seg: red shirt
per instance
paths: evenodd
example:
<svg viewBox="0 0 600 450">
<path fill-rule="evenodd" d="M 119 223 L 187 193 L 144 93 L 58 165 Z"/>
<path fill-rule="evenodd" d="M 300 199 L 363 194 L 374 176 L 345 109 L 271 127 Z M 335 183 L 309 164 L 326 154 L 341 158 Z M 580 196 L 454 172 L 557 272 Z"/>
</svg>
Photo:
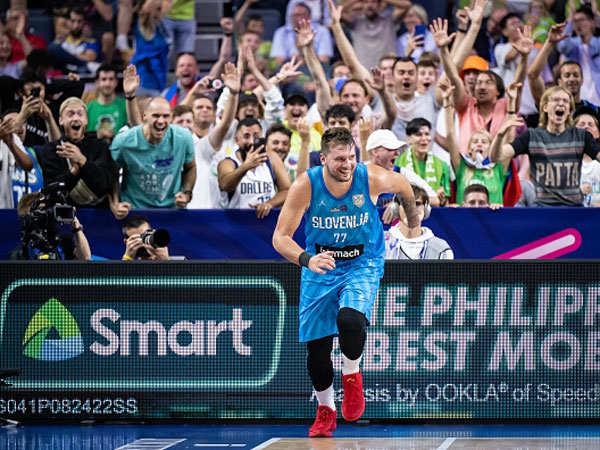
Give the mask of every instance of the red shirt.
<svg viewBox="0 0 600 450">
<path fill-rule="evenodd" d="M 25 59 L 25 56 L 21 42 L 17 39 L 11 37 L 12 52 L 12 56 L 10 62 L 16 62 Z M 26 32 L 25 34 L 26 38 L 34 48 L 39 49 L 46 50 L 46 43 L 44 39 L 41 35 L 34 35 Z"/>
</svg>

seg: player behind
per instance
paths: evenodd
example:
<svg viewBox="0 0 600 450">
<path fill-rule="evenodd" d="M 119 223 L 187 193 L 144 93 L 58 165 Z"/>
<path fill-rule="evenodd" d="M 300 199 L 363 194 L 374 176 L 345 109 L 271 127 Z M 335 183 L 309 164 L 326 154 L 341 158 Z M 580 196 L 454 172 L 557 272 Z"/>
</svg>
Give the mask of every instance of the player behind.
<svg viewBox="0 0 600 450">
<path fill-rule="evenodd" d="M 351 132 L 344 128 L 333 128 L 326 131 L 322 138 L 321 166 L 312 168 L 297 178 L 291 187 L 279 217 L 273 237 L 273 245 L 280 254 L 290 261 L 302 267 L 299 320 L 300 342 L 307 342 L 308 353 L 307 366 L 319 405 L 315 421 L 309 431 L 309 437 L 330 436 L 336 427 L 337 410 L 334 402 L 332 350 L 334 336 L 338 335 L 343 358 L 342 377 L 344 392 L 341 415 L 348 421 L 358 420 L 364 411 L 365 403 L 362 387 L 362 375 L 359 369 L 366 337 L 366 329 L 383 270 L 384 235 L 376 204 L 379 194 L 387 192 L 398 193 L 403 200 L 410 230 L 418 230 L 418 218 L 412 188 L 404 176 L 375 165 L 357 164 Z M 303 214 L 306 214 L 306 250 L 302 249 L 292 238 L 300 223 Z"/>
</svg>

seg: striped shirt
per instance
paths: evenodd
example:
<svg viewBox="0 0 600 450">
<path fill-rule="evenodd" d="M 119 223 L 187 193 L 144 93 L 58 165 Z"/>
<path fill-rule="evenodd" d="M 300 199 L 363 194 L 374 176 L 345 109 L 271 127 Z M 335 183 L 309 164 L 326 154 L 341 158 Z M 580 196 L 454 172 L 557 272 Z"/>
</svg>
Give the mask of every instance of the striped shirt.
<svg viewBox="0 0 600 450">
<path fill-rule="evenodd" d="M 530 159 L 530 170 L 536 193 L 536 202 L 538 206 L 583 206 L 583 199 L 580 187 L 581 165 L 584 152 L 594 160 L 600 150 L 599 145 L 588 131 L 576 128 L 567 128 L 564 132 L 557 134 L 550 133 L 547 129 L 535 128 L 527 131 L 518 136 L 512 143 L 516 155 L 528 154 Z"/>
</svg>

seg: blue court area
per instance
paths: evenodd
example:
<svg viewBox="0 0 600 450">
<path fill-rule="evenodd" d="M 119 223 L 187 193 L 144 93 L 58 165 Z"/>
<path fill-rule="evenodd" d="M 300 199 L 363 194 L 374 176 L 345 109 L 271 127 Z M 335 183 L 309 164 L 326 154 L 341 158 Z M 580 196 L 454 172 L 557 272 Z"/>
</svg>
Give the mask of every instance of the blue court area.
<svg viewBox="0 0 600 450">
<path fill-rule="evenodd" d="M 339 424 L 332 438 L 307 439 L 308 424 L 263 425 L 258 422 L 250 425 L 100 425 L 93 426 L 66 425 L 38 426 L 28 425 L 17 428 L 0 428 L 0 450 L 152 450 L 171 449 L 175 450 L 194 449 L 298 449 L 330 450 L 339 449 L 415 449 L 450 450 L 473 449 L 524 449 L 531 450 L 554 449 L 600 449 L 600 425 L 477 425 L 437 424 L 399 425 Z"/>
</svg>

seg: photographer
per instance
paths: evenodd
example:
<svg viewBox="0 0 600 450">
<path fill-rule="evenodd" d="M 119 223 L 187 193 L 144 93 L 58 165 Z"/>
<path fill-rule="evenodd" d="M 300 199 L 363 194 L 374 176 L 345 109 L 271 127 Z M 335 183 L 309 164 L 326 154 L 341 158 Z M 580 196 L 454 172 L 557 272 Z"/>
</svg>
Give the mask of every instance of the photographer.
<svg viewBox="0 0 600 450">
<path fill-rule="evenodd" d="M 91 253 L 89 243 L 83 231 L 83 227 L 74 214 L 75 208 L 66 204 L 67 194 L 63 184 L 55 183 L 38 192 L 25 194 L 18 203 L 17 211 L 21 225 L 21 246 L 11 251 L 8 259 L 18 260 L 91 260 Z M 58 225 L 70 225 L 70 234 L 59 232 Z"/>
<path fill-rule="evenodd" d="M 255 118 L 244 118 L 238 124 L 235 136 L 235 141 L 239 148 L 233 155 L 222 160 L 218 166 L 218 180 L 221 191 L 227 194 L 225 202 L 226 208 L 233 209 L 255 208 L 257 217 L 261 219 L 267 216 L 273 207 L 278 207 L 283 204 L 290 186 L 290 180 L 280 157 L 275 153 L 266 151 L 260 123 Z"/>
<path fill-rule="evenodd" d="M 166 245 L 170 239 L 168 233 L 164 230 L 153 230 L 146 218 L 136 215 L 127 218 L 123 221 L 122 228 L 126 250 L 121 260 L 170 260 L 169 253 Z M 149 239 L 153 241 L 154 245 L 148 244 Z"/>
</svg>

